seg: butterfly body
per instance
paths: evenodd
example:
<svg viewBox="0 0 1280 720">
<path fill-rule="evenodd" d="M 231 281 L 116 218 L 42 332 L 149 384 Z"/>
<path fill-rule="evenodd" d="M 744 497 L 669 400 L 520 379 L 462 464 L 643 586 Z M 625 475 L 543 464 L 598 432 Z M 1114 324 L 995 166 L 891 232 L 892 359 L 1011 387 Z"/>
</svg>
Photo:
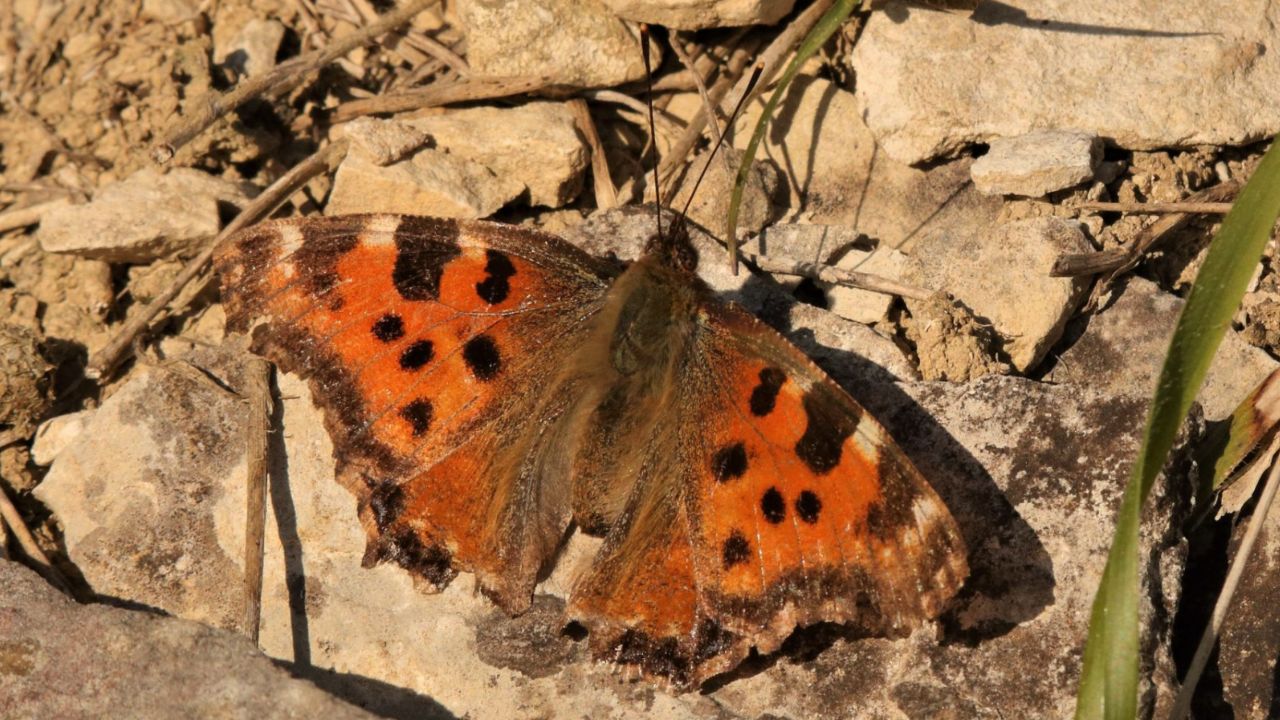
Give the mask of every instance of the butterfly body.
<svg viewBox="0 0 1280 720">
<path fill-rule="evenodd" d="M 896 633 L 937 615 L 967 574 L 963 542 L 947 508 L 878 424 L 800 352 L 746 311 L 721 302 L 696 276 L 696 252 L 678 235 L 652 243 L 644 256 L 624 269 L 544 233 L 491 223 L 374 215 L 277 221 L 250 229 L 231 239 L 217 257 L 231 328 L 246 330 L 255 319 L 254 350 L 309 378 L 335 444 L 339 479 L 355 493 L 369 540 L 365 562 L 395 561 L 433 588 L 444 587 L 459 570 L 473 571 L 486 594 L 509 613 L 524 611 L 571 525 L 605 538 L 592 567 L 575 584 L 566 613 L 589 629 L 595 654 L 687 688 L 736 665 L 752 647 L 771 652 L 796 626 L 821 621 L 845 622 L 873 632 Z"/>
</svg>

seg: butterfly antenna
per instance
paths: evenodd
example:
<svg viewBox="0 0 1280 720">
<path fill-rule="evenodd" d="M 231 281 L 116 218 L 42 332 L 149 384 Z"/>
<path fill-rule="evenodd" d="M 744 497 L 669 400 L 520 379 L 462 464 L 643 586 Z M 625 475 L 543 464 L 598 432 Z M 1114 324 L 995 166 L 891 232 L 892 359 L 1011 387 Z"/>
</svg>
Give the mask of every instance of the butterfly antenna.
<svg viewBox="0 0 1280 720">
<path fill-rule="evenodd" d="M 676 221 L 681 223 L 686 216 L 700 185 L 717 153 L 724 144 L 728 132 L 721 132 L 719 140 L 709 154 L 686 200 L 685 206 Z M 726 130 L 731 129 L 760 78 L 763 71 L 763 64 L 757 63 L 743 93 L 739 99 L 726 124 Z M 711 121 L 715 121 L 714 116 Z"/>
<path fill-rule="evenodd" d="M 657 227 L 657 237 L 661 243 L 664 237 L 661 218 L 662 208 L 662 194 L 660 189 L 659 172 L 659 165 L 657 161 L 658 145 L 654 112 L 652 70 L 650 55 L 650 32 L 647 24 L 641 23 L 640 28 L 640 37 L 647 89 L 647 104 L 650 133 L 650 140 L 652 144 L 654 161 L 652 165 L 656 208 L 655 215 Z"/>
</svg>

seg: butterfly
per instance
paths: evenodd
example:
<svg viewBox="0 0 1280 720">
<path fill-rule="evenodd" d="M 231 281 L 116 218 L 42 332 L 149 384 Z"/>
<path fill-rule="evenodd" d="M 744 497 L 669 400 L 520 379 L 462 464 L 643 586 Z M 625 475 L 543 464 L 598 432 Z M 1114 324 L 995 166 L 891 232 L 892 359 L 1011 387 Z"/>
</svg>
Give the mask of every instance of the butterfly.
<svg viewBox="0 0 1280 720">
<path fill-rule="evenodd" d="M 490 222 L 384 214 L 281 219 L 258 225 L 229 238 L 215 256 L 231 330 L 252 331 L 252 350 L 308 380 L 334 442 L 338 479 L 355 494 L 367 539 L 364 565 L 392 561 L 414 575 L 426 589 L 442 589 L 461 571 L 473 572 L 482 591 L 507 613 L 522 613 L 572 527 L 604 538 L 596 556 L 567 599 L 566 618 L 587 628 L 592 654 L 684 690 L 737 666 L 753 650 L 772 653 L 797 627 L 830 620 L 875 633 L 898 634 L 939 614 L 967 576 L 965 543 L 945 504 L 877 421 L 796 348 L 746 310 L 720 301 L 696 274 L 697 252 L 679 229 L 650 241 L 643 256 L 630 264 L 594 257 L 550 233 Z"/>
</svg>

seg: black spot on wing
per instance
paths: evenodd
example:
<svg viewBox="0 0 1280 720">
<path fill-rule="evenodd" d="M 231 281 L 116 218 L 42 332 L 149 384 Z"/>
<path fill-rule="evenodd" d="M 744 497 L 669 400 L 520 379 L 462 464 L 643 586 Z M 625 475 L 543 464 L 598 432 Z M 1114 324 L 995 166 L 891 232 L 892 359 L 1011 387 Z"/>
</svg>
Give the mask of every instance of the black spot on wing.
<svg viewBox="0 0 1280 720">
<path fill-rule="evenodd" d="M 397 292 L 407 301 L 429 301 L 439 298 L 440 282 L 445 266 L 462 253 L 457 244 L 458 232 L 456 222 L 444 219 L 407 216 L 401 219 L 394 236 L 397 252 L 392 279 Z"/>
<path fill-rule="evenodd" d="M 419 398 L 402 407 L 400 411 L 400 416 L 409 423 L 414 435 L 419 436 L 424 434 L 429 430 L 433 415 L 433 407 L 431 401 L 425 398 Z"/>
<path fill-rule="evenodd" d="M 507 255 L 489 248 L 486 252 L 486 263 L 485 270 L 487 275 L 484 280 L 476 284 L 477 295 L 491 306 L 502 303 L 508 296 L 510 289 L 509 279 L 517 272 Z"/>
<path fill-rule="evenodd" d="M 463 359 L 475 378 L 483 382 L 491 380 L 500 373 L 502 365 L 502 359 L 495 341 L 487 335 L 479 335 L 466 342 L 463 349 Z"/>
<path fill-rule="evenodd" d="M 766 367 L 759 372 L 759 383 L 753 390 L 749 402 L 749 408 L 752 414 L 758 417 L 766 416 L 773 411 L 779 391 L 786 378 L 782 370 L 774 367 Z"/>
<path fill-rule="evenodd" d="M 722 559 L 724 568 L 728 569 L 739 564 L 745 563 L 750 556 L 751 548 L 748 539 L 740 532 L 734 529 L 722 545 Z"/>
<path fill-rule="evenodd" d="M 404 324 L 402 319 L 398 315 L 392 314 L 386 314 L 373 324 L 371 331 L 375 338 L 382 342 L 387 343 L 393 342 L 400 339 L 404 334 Z"/>
<path fill-rule="evenodd" d="M 822 506 L 821 500 L 816 493 L 809 490 L 803 490 L 797 498 L 794 504 L 795 510 L 798 516 L 805 522 L 811 524 L 816 523 L 821 512 Z"/>
<path fill-rule="evenodd" d="M 399 364 L 401 368 L 407 371 L 417 370 L 426 365 L 434 356 L 434 350 L 433 343 L 429 340 L 419 340 L 412 344 L 403 351 L 399 359 Z"/>
<path fill-rule="evenodd" d="M 836 398 L 829 397 L 830 390 L 819 386 L 808 392 L 801 399 L 806 418 L 806 428 L 801 438 L 797 441 L 795 449 L 798 457 L 815 473 L 820 475 L 831 471 L 840 463 L 844 441 L 856 430 L 858 418 L 843 408 Z"/>
<path fill-rule="evenodd" d="M 743 442 L 737 442 L 721 448 L 714 453 L 711 464 L 712 476 L 719 482 L 724 482 L 741 476 L 747 471 L 748 461 Z"/>
<path fill-rule="evenodd" d="M 761 511 L 766 521 L 772 524 L 776 524 L 780 523 L 785 519 L 786 511 L 786 505 L 785 500 L 779 490 L 775 487 L 771 487 L 762 495 L 761 502 Z"/>
</svg>

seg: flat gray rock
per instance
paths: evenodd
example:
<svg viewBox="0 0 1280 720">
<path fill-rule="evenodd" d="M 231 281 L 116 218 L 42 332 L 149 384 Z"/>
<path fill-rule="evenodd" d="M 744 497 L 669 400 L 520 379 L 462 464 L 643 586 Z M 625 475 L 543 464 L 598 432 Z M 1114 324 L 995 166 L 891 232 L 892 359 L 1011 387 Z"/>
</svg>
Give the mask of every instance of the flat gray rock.
<svg viewBox="0 0 1280 720">
<path fill-rule="evenodd" d="M 677 29 L 692 30 L 714 27 L 732 27 L 757 24 L 774 24 L 792 9 L 795 0 L 604 0 L 605 4 L 618 16 L 630 20 L 649 23 Z"/>
<path fill-rule="evenodd" d="M 959 151 L 967 145 L 1054 127 L 1082 131 L 1129 149 L 1246 144 L 1280 132 L 1280 31 L 1273 20 L 1278 9 L 1275 0 L 1248 2 L 1225 0 L 1170 5 L 1139 0 L 1014 0 L 979 4 L 972 17 L 893 2 L 871 15 L 852 55 L 859 104 L 870 127 L 890 158 L 913 164 Z"/>
<path fill-rule="evenodd" d="M 1054 191 L 1072 187 L 1093 178 L 1095 169 L 1102 157 L 1102 144 L 1099 139 L 1086 133 L 1059 131 L 1040 131 L 1013 138 L 998 138 L 991 141 L 988 153 L 974 161 L 971 172 L 976 188 L 987 195 L 1016 195 L 1028 197 L 1042 197 Z"/>
<path fill-rule="evenodd" d="M 0 706 L 6 719 L 127 717 L 143 720 L 189 717 L 214 718 L 289 718 L 318 717 L 353 720 L 377 717 L 339 700 L 306 681 L 293 678 L 241 636 L 197 623 L 150 612 L 75 603 L 49 586 L 32 571 L 16 563 L 0 560 Z"/>
</svg>

